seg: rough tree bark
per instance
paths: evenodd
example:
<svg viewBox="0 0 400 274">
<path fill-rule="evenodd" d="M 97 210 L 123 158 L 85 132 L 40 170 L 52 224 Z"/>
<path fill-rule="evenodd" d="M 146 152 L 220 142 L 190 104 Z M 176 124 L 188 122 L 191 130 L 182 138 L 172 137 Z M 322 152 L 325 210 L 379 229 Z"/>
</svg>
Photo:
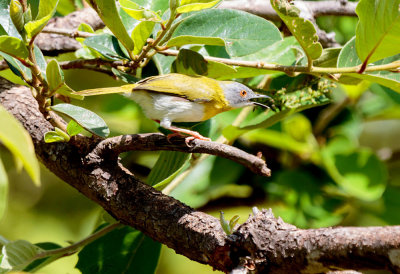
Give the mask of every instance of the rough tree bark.
<svg viewBox="0 0 400 274">
<path fill-rule="evenodd" d="M 400 227 L 343 227 L 302 230 L 275 218 L 271 212 L 254 210 L 253 215 L 231 235 L 225 234 L 216 218 L 195 210 L 139 181 L 119 163 L 116 154 L 129 149 L 143 149 L 147 144 L 155 149 L 171 149 L 189 152 L 203 149 L 209 154 L 214 149 L 214 154 L 223 155 L 223 147 L 205 142 L 195 142 L 193 148 L 187 148 L 182 139 L 169 145 L 161 134 L 133 135 L 112 138 L 101 141 L 81 136 L 73 139 L 68 143 L 58 143 L 46 144 L 43 139 L 44 133 L 54 128 L 40 113 L 37 105 L 28 88 L 15 85 L 0 77 L 0 104 L 18 119 L 30 134 L 34 143 L 37 156 L 48 169 L 84 195 L 97 203 L 117 219 L 142 231 L 152 238 L 172 248 L 177 252 L 191 259 L 226 272 L 232 271 L 245 272 L 297 273 L 302 272 L 317 273 L 340 269 L 383 269 L 400 273 Z M 259 172 L 268 172 L 265 165 L 248 155 L 240 156 L 231 151 L 225 151 L 225 154 L 257 162 Z M 50 36 L 47 41 L 50 45 L 53 38 L 62 38 Z"/>
</svg>

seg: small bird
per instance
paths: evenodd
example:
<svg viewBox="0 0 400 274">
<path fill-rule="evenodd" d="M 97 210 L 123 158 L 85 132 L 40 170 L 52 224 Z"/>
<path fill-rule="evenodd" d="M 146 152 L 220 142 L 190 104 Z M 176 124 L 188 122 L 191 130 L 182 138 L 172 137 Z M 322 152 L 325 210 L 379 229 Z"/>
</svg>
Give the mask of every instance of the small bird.
<svg viewBox="0 0 400 274">
<path fill-rule="evenodd" d="M 111 88 L 104 88 L 84 91 L 77 93 L 81 95 L 93 95 L 131 91 L 129 97 L 139 104 L 147 117 L 160 123 L 161 127 L 169 130 L 175 133 L 167 136 L 168 140 L 173 136 L 183 134 L 190 135 L 185 140 L 187 144 L 194 139 L 199 139 L 209 141 L 212 139 L 203 136 L 198 132 L 187 129 L 177 127 L 172 125 L 173 122 L 197 122 L 207 120 L 219 113 L 233 109 L 252 105 L 256 105 L 268 108 L 267 106 L 251 100 L 263 98 L 271 98 L 268 96 L 254 93 L 251 89 L 240 83 L 232 81 L 221 81 L 202 76 L 191 76 L 174 73 L 149 77 L 134 84 L 118 87 L 119 91 L 112 91 Z"/>
</svg>

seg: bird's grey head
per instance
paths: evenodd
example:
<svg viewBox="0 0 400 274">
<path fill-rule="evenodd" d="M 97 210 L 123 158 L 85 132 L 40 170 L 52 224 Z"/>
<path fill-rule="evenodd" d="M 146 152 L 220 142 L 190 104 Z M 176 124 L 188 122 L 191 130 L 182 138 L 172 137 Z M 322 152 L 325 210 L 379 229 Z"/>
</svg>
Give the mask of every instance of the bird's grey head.
<svg viewBox="0 0 400 274">
<path fill-rule="evenodd" d="M 238 108 L 251 105 L 258 105 L 263 107 L 268 108 L 268 106 L 252 101 L 253 99 L 266 98 L 271 98 L 268 96 L 255 93 L 249 88 L 241 83 L 230 81 L 220 81 L 220 85 L 224 92 L 226 98 L 232 108 Z"/>
</svg>

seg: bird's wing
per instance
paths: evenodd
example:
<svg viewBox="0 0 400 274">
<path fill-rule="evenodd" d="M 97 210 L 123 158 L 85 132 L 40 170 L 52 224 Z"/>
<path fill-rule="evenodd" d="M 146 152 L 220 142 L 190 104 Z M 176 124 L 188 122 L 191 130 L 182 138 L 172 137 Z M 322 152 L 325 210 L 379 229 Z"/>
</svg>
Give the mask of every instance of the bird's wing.
<svg viewBox="0 0 400 274">
<path fill-rule="evenodd" d="M 164 75 L 150 77 L 136 83 L 137 84 L 133 89 L 133 91 L 138 90 L 145 90 L 157 93 L 169 94 L 175 96 L 179 96 L 194 102 L 211 102 L 217 95 L 217 91 L 221 91 L 221 88 L 216 80 L 201 76 L 190 76 L 179 74 L 168 74 Z"/>
</svg>

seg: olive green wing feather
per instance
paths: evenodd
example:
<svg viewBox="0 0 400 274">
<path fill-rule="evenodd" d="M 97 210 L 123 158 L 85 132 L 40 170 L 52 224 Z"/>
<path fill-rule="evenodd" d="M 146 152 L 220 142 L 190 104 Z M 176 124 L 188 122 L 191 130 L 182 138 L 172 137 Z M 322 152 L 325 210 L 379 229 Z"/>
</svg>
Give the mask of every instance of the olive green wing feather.
<svg viewBox="0 0 400 274">
<path fill-rule="evenodd" d="M 221 90 L 221 88 L 216 80 L 209 78 L 201 76 L 190 76 L 179 74 L 167 74 L 163 75 L 150 77 L 136 83 L 137 85 L 133 88 L 133 92 L 136 90 L 146 90 L 151 92 L 167 94 L 182 97 L 194 102 L 207 102 L 211 101 L 215 98 L 217 90 Z"/>
</svg>

